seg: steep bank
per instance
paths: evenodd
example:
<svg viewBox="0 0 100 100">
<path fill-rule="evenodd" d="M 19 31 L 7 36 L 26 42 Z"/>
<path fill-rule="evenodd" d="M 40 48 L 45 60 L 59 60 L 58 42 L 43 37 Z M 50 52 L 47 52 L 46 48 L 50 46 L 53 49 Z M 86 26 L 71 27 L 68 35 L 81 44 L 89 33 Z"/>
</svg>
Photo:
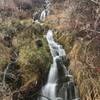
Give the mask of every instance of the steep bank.
<svg viewBox="0 0 100 100">
<path fill-rule="evenodd" d="M 9 20 L 9 22 L 0 24 L 0 53 L 1 51 L 0 56 L 0 83 L 2 83 L 2 80 L 4 75 L 3 71 L 4 72 L 8 65 L 9 63 L 10 64 L 6 74 L 5 81 L 11 92 L 10 92 L 10 96 L 11 96 L 13 92 L 14 100 L 17 100 L 22 98 L 25 100 L 27 100 L 38 97 L 37 96 L 37 94 L 41 87 L 45 82 L 46 76 L 48 72 L 48 70 L 50 66 L 51 60 L 52 62 L 51 57 L 47 43 L 45 38 L 44 37 L 45 32 L 49 29 L 48 28 L 46 25 L 41 26 L 38 24 L 33 24 L 31 19 L 27 20 L 19 20 L 11 19 L 13 20 Z M 6 97 L 8 94 L 7 90 L 3 91 L 4 92 L 2 95 L 2 86 L 0 86 L 0 88 L 1 98 Z M 18 57 L 16 63 L 12 64 L 11 65 L 10 63 L 15 60 L 16 55 L 13 53 L 16 52 Z M 20 97 L 18 96 L 21 95 Z"/>
<path fill-rule="evenodd" d="M 66 36 L 67 35 L 59 35 L 57 38 L 56 36 L 56 40 L 63 45 L 70 58 L 70 69 L 71 69 L 74 76 L 77 84 L 79 88 L 81 97 L 82 100 L 88 100 L 86 99 L 93 100 L 97 100 L 95 99 L 99 100 L 100 96 L 99 93 L 100 95 L 100 75 L 99 62 L 100 64 L 99 60 L 99 56 L 100 58 L 98 51 L 99 53 L 99 46 L 98 48 L 100 41 L 99 42 L 100 38 L 100 35 L 98 34 L 96 38 L 91 41 L 81 40 L 75 35 L 74 40 L 72 35 L 70 32 L 70 34 Z M 55 35 L 57 36 L 57 34 Z M 68 46 L 69 45 L 71 46 Z"/>
</svg>

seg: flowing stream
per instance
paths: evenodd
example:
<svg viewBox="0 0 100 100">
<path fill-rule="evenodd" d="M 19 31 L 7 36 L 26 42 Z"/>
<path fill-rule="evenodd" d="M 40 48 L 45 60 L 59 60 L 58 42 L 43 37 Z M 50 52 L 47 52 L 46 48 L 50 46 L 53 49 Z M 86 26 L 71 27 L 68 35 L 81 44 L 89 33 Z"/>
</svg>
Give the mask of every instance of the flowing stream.
<svg viewBox="0 0 100 100">
<path fill-rule="evenodd" d="M 78 96 L 77 96 L 78 94 L 75 88 L 73 77 L 73 76 L 69 74 L 67 69 L 64 65 L 62 68 L 64 70 L 63 74 L 64 72 L 64 77 L 66 77 L 70 79 L 68 82 L 65 83 L 68 84 L 68 88 L 67 86 L 66 89 L 64 93 L 64 98 L 60 97 L 59 97 L 55 94 L 57 94 L 57 90 L 56 92 L 58 83 L 57 81 L 59 80 L 58 69 L 59 66 L 57 66 L 58 64 L 57 65 L 57 60 L 60 60 L 58 61 L 62 60 L 63 57 L 66 57 L 66 55 L 65 51 L 62 46 L 55 42 L 53 38 L 53 34 L 52 30 L 48 30 L 46 37 L 50 50 L 53 60 L 53 64 L 51 64 L 51 67 L 49 73 L 47 82 L 45 86 L 43 86 L 41 91 L 42 91 L 41 95 L 42 95 L 40 99 L 41 100 L 79 100 Z"/>
<path fill-rule="evenodd" d="M 41 90 L 41 96 L 39 100 L 79 100 L 79 93 L 77 88 L 76 88 L 74 80 L 72 75 L 70 74 L 67 63 L 67 57 L 65 51 L 62 46 L 63 45 L 60 45 L 54 41 L 53 34 L 52 30 L 48 30 L 46 37 L 50 50 L 53 60 L 53 64 L 52 62 L 50 69 L 48 76 L 48 77 L 46 85 L 43 86 Z M 51 1 L 49 0 L 45 0 L 46 4 L 46 9 L 45 9 L 41 12 L 40 19 L 41 21 L 45 21 L 45 19 L 49 14 L 50 7 L 51 5 Z M 58 81 L 60 79 L 59 76 L 60 72 L 58 71 L 62 70 L 62 77 L 65 77 L 65 80 L 63 80 L 67 82 L 61 84 L 65 84 L 65 88 L 63 89 L 62 90 L 62 94 L 61 92 L 57 93 L 58 91 L 57 92 L 59 84 Z M 63 64 L 59 65 L 60 63 L 58 62 L 63 62 L 61 63 Z M 62 86 L 63 88 L 63 85 Z"/>
<path fill-rule="evenodd" d="M 53 37 L 52 31 L 50 30 L 49 30 L 46 37 L 49 45 L 50 49 L 53 59 L 53 65 L 52 63 L 51 68 L 49 74 L 47 83 L 42 89 L 42 95 L 51 99 L 54 100 L 56 99 L 56 94 L 55 89 L 56 91 L 56 84 L 57 86 L 56 82 L 58 77 L 57 66 L 56 59 L 58 59 L 59 58 L 58 53 L 59 53 L 58 50 L 58 46 L 56 42 L 54 42 Z M 46 99 L 42 97 L 41 100 L 48 100 Z"/>
</svg>

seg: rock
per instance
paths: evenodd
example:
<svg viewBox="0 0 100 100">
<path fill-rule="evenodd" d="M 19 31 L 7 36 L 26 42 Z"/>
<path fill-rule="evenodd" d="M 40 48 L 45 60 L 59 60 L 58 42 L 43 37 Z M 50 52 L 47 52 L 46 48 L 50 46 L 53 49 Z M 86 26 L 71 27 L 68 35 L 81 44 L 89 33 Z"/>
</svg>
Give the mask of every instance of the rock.
<svg viewBox="0 0 100 100">
<path fill-rule="evenodd" d="M 4 41 L 3 41 L 5 46 L 10 47 L 12 46 L 11 38 L 8 36 L 4 36 Z"/>
<path fill-rule="evenodd" d="M 57 59 L 56 61 L 57 63 L 58 71 L 59 79 L 63 77 L 65 75 L 63 66 L 62 61 L 61 59 Z"/>
<path fill-rule="evenodd" d="M 61 57 L 63 65 L 65 65 L 68 70 L 68 66 L 70 65 L 70 59 L 65 56 L 63 56 Z"/>
<path fill-rule="evenodd" d="M 38 20 L 39 22 L 40 18 L 40 12 L 36 12 L 33 16 L 33 21 L 34 21 Z"/>
<path fill-rule="evenodd" d="M 69 76 L 66 76 L 62 77 L 62 78 L 58 80 L 57 92 L 57 96 L 64 98 L 64 100 L 67 100 L 65 99 L 70 100 L 71 100 L 76 98 L 75 89 L 76 84 L 75 83 L 73 79 L 74 78 Z"/>
<path fill-rule="evenodd" d="M 43 46 L 43 44 L 41 40 L 37 38 L 35 42 L 36 42 L 37 48 L 39 48 Z"/>
<path fill-rule="evenodd" d="M 36 99 L 38 96 L 39 91 L 41 87 L 41 79 L 33 81 L 30 82 L 25 86 L 21 88 L 20 89 L 20 90 L 14 93 L 13 94 L 13 100 L 36 100 Z"/>
</svg>

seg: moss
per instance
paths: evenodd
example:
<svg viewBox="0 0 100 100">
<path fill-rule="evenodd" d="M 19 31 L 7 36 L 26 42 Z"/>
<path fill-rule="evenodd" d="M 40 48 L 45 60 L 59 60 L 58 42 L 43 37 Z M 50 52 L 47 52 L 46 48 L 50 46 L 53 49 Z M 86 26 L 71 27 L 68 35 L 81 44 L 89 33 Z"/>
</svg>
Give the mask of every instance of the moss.
<svg viewBox="0 0 100 100">
<path fill-rule="evenodd" d="M 27 77 L 28 80 L 27 81 L 30 79 L 32 78 L 30 77 L 35 77 L 35 75 L 39 73 L 37 73 L 39 69 L 39 68 L 44 69 L 45 67 L 45 71 L 47 69 L 50 63 L 50 58 L 49 54 L 44 47 L 43 47 L 39 49 L 36 48 L 35 43 L 34 45 L 30 43 L 30 44 L 27 45 L 20 48 L 19 53 L 20 51 L 19 56 L 18 62 L 21 67 L 20 71 L 23 73 L 24 73 L 24 78 L 26 75 L 25 81 Z"/>
<path fill-rule="evenodd" d="M 76 36 L 76 33 L 74 32 L 66 34 L 62 34 L 62 33 L 58 31 L 59 32 L 55 31 L 54 32 L 55 40 L 60 43 L 60 44 L 64 46 L 64 48 L 67 52 L 68 54 L 70 52 L 73 47 Z"/>
<path fill-rule="evenodd" d="M 31 19 L 23 20 L 15 19 L 13 19 L 8 22 L 10 23 L 9 25 L 6 23 L 2 23 L 0 26 L 0 35 L 1 33 L 2 37 L 0 37 L 4 42 L 3 37 L 8 30 L 15 30 L 14 36 L 13 36 L 11 41 L 12 43 L 12 47 L 9 48 L 7 47 L 2 43 L 0 43 L 0 51 L 2 50 L 4 52 L 0 52 L 0 57 L 0 70 L 2 70 L 2 67 L 6 65 L 6 64 L 10 62 L 11 55 L 11 51 L 15 48 L 17 49 L 19 53 L 18 56 L 17 64 L 19 67 L 18 71 L 17 72 L 21 74 L 22 78 L 23 84 L 24 85 L 31 81 L 32 80 L 36 80 L 41 74 L 41 70 L 43 73 L 43 74 L 48 71 L 49 68 L 52 60 L 50 59 L 52 59 L 50 54 L 48 45 L 46 39 L 45 40 L 44 35 L 48 29 L 48 26 L 45 25 L 33 24 Z M 40 48 L 37 48 L 36 41 L 37 38 L 42 41 L 42 45 L 43 44 Z"/>
</svg>

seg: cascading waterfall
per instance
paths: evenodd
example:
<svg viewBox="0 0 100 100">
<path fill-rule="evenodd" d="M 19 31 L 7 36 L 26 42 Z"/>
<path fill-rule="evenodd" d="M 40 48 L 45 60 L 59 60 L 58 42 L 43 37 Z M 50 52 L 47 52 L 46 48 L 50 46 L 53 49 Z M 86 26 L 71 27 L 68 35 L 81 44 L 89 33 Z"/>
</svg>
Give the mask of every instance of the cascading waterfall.
<svg viewBox="0 0 100 100">
<path fill-rule="evenodd" d="M 64 69 L 64 77 L 68 77 L 68 79 L 71 79 L 65 84 L 68 84 L 68 88 L 67 86 L 66 89 L 64 93 L 65 93 L 64 96 L 65 94 L 64 98 L 60 97 L 57 97 L 56 93 L 57 95 L 56 90 L 58 88 L 56 88 L 58 84 L 58 82 L 57 82 L 59 78 L 58 75 L 58 67 L 60 66 L 57 66 L 57 60 L 61 60 L 61 58 L 66 57 L 66 55 L 65 51 L 62 46 L 56 43 L 53 38 L 53 34 L 52 30 L 49 30 L 47 33 L 46 37 L 50 50 L 51 54 L 53 58 L 53 64 L 51 64 L 51 67 L 49 72 L 48 79 L 46 85 L 42 87 L 42 91 L 40 100 L 71 100 L 76 99 L 74 100 L 79 100 L 79 97 L 78 99 L 76 95 L 79 93 L 75 94 L 76 91 L 74 91 L 75 87 L 74 88 L 74 83 L 73 76 L 68 73 L 68 69 L 64 66 L 61 68 Z"/>
<path fill-rule="evenodd" d="M 41 12 L 40 19 L 40 21 L 45 21 L 45 19 L 49 14 L 50 7 L 51 5 L 51 1 L 49 0 L 45 0 L 46 5 L 45 9 Z"/>
<path fill-rule="evenodd" d="M 51 30 L 49 30 L 46 36 L 50 49 L 53 59 L 53 65 L 52 63 L 51 68 L 49 74 L 47 83 L 42 89 L 42 94 L 44 97 L 41 97 L 41 100 L 47 100 L 45 97 L 50 98 L 52 100 L 56 100 L 56 90 L 55 92 L 56 88 L 56 84 L 57 86 L 56 82 L 58 77 L 56 76 L 58 75 L 57 71 L 57 67 L 56 60 L 59 56 L 56 54 L 56 50 L 58 47 L 57 43 L 55 43 L 53 39 L 53 35 Z"/>
<path fill-rule="evenodd" d="M 69 60 L 66 58 L 66 54 L 65 51 L 62 46 L 63 45 L 60 45 L 54 41 L 53 37 L 53 33 L 52 30 L 48 30 L 46 37 L 50 50 L 53 60 L 53 64 L 51 64 L 51 65 L 47 81 L 46 85 L 43 86 L 41 90 L 41 97 L 37 99 L 42 100 L 79 100 L 78 91 L 77 93 L 77 88 L 75 87 L 75 83 L 73 79 L 73 77 L 74 76 L 70 75 L 67 62 Z M 43 22 L 49 14 L 50 9 L 51 5 L 51 0 L 45 0 L 46 5 L 45 9 L 41 12 L 39 20 Z M 58 79 L 59 81 L 59 73 L 60 75 L 59 69 L 60 69 L 63 71 L 61 72 L 63 76 L 61 76 L 65 78 L 66 79 L 67 77 L 67 80 L 64 80 L 67 82 L 61 84 L 66 84 L 65 89 L 63 90 L 63 95 L 62 96 L 59 94 L 62 94 L 62 93 L 59 92 L 58 94 L 57 91 L 58 90 L 60 89 L 56 88 L 59 86 Z M 58 61 L 59 63 L 59 61 L 63 63 L 62 65 L 59 65 Z"/>
</svg>

